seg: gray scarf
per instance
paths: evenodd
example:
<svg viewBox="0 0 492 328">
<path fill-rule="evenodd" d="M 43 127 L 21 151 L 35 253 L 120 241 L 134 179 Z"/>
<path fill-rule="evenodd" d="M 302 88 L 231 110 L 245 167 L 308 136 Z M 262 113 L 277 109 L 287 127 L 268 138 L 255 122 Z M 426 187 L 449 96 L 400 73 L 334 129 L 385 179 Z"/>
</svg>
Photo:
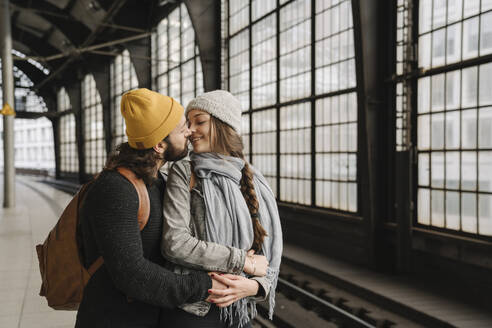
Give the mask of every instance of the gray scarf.
<svg viewBox="0 0 492 328">
<path fill-rule="evenodd" d="M 206 234 L 209 241 L 246 250 L 250 250 L 254 236 L 251 216 L 246 203 L 240 189 L 240 181 L 245 163 L 242 159 L 235 157 L 220 155 L 216 153 L 191 153 L 190 158 L 193 164 L 195 174 L 201 180 L 206 211 L 205 220 Z M 262 248 L 263 253 L 269 262 L 267 277 L 272 282 L 269 294 L 269 317 L 272 318 L 275 304 L 275 291 L 277 284 L 283 246 L 281 225 L 275 197 L 272 191 L 263 175 L 250 166 L 254 174 L 254 187 L 259 203 L 259 210 L 258 214 L 260 222 L 267 233 Z M 249 298 L 244 298 L 221 310 L 221 318 L 229 319 L 232 324 L 233 310 L 239 315 L 240 327 L 256 316 L 256 302 Z M 252 310 L 248 314 L 248 307 Z"/>
</svg>

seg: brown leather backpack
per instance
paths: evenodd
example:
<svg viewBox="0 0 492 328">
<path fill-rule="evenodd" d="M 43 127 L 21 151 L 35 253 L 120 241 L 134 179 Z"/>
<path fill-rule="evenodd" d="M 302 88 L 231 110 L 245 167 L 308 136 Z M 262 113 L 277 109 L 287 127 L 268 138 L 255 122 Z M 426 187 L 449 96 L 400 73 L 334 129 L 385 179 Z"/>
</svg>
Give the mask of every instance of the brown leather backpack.
<svg viewBox="0 0 492 328">
<path fill-rule="evenodd" d="M 79 222 L 79 209 L 89 187 L 97 178 L 83 185 L 67 206 L 55 226 L 50 232 L 43 244 L 36 246 L 42 282 L 40 296 L 45 296 L 50 307 L 57 310 L 77 310 L 82 299 L 84 289 L 90 278 L 101 266 L 105 262 L 101 256 L 86 270 L 81 259 L 80 247 L 77 237 L 77 229 Z M 139 199 L 138 220 L 140 231 L 144 228 L 148 220 L 150 212 L 150 203 L 148 193 L 144 182 L 135 176 L 134 172 L 126 168 L 120 166 L 117 170 L 135 186 Z"/>
</svg>

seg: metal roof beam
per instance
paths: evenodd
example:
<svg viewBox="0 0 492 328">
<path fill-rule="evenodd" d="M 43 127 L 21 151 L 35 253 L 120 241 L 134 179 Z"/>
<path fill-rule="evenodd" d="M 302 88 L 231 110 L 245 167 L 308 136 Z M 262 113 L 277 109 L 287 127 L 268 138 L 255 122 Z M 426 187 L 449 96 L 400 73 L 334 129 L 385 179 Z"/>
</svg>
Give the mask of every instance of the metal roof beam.
<svg viewBox="0 0 492 328">
<path fill-rule="evenodd" d="M 82 44 L 81 48 L 89 47 L 106 27 L 103 25 L 112 21 L 111 20 L 125 4 L 128 0 L 124 0 L 120 1 L 115 1 L 106 13 L 104 19 L 99 23 L 97 27 L 86 39 Z M 81 55 L 81 52 L 76 52 L 65 61 L 57 70 L 53 72 L 41 82 L 34 86 L 35 89 L 39 89 L 54 78 L 64 71 L 68 66 L 71 63 Z"/>
</svg>

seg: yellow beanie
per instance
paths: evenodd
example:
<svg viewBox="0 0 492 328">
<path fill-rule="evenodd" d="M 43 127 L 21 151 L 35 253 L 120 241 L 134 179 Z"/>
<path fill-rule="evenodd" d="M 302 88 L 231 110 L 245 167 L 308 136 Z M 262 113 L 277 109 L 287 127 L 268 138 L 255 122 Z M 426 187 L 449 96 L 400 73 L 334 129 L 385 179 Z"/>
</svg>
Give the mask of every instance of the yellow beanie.
<svg viewBox="0 0 492 328">
<path fill-rule="evenodd" d="M 144 88 L 132 90 L 124 94 L 121 99 L 121 112 L 126 124 L 126 133 L 128 137 L 128 142 L 131 147 L 137 149 L 145 149 L 153 147 L 165 138 L 178 124 L 183 114 L 184 110 L 182 106 L 177 101 L 172 98 Z"/>
</svg>

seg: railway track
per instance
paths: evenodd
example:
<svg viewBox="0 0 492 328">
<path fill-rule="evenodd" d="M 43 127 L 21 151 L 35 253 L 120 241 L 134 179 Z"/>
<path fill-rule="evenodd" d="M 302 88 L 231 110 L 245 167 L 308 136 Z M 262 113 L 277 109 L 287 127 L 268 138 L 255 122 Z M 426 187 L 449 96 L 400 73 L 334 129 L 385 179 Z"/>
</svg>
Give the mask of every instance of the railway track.
<svg viewBox="0 0 492 328">
<path fill-rule="evenodd" d="M 300 327 L 304 328 L 315 327 L 350 327 L 363 328 L 376 327 L 381 328 L 404 327 L 422 327 L 417 324 L 393 313 L 387 311 L 358 297 L 353 295 L 322 279 L 294 266 L 284 261 L 281 268 L 277 291 L 276 307 L 274 317 L 272 321 L 266 319 L 268 311 L 267 304 L 260 303 L 258 307 L 259 316 L 254 322 L 254 327 L 271 328 L 276 327 L 289 328 Z"/>
</svg>

